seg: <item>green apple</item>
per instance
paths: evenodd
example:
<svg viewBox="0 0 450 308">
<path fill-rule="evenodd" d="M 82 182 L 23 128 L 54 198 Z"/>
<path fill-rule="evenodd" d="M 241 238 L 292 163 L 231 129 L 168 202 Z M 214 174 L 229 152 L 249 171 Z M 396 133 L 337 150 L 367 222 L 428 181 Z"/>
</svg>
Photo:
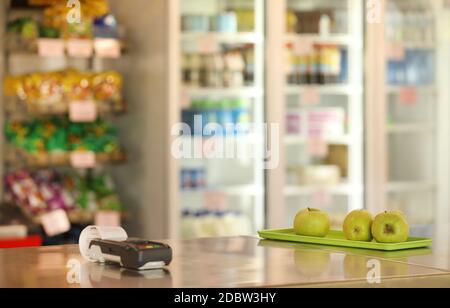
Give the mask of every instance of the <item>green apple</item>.
<svg viewBox="0 0 450 308">
<path fill-rule="evenodd" d="M 330 228 L 330 222 L 329 215 L 321 210 L 308 208 L 301 211 L 296 215 L 294 223 L 294 230 L 297 235 L 317 237 L 324 237 L 328 235 Z"/>
<path fill-rule="evenodd" d="M 345 219 L 343 225 L 343 231 L 346 239 L 354 241 L 365 241 L 369 242 L 373 239 L 371 230 L 372 226 L 373 218 L 369 212 L 365 210 L 355 210 L 350 213 Z"/>
<path fill-rule="evenodd" d="M 407 241 L 409 236 L 409 226 L 405 216 L 402 212 L 398 211 L 393 211 L 389 212 L 387 211 L 376 216 L 373 222 L 372 227 L 372 234 L 376 241 L 382 243 L 399 243 Z"/>
</svg>

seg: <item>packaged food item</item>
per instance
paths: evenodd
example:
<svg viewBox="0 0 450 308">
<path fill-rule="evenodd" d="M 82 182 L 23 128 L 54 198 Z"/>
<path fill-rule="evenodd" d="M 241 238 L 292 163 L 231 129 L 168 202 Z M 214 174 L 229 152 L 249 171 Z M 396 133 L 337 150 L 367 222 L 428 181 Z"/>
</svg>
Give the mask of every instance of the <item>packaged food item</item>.
<svg viewBox="0 0 450 308">
<path fill-rule="evenodd" d="M 235 12 L 230 11 L 228 12 L 220 13 L 220 14 L 216 16 L 214 25 L 213 27 L 215 31 L 223 33 L 236 33 L 238 30 L 238 23 L 237 16 Z"/>
<path fill-rule="evenodd" d="M 345 115 L 345 111 L 343 108 L 335 107 L 329 107 L 325 108 L 315 108 L 308 111 L 306 115 L 308 126 L 308 132 L 309 136 L 316 137 L 325 138 L 341 137 L 345 135 L 346 127 Z"/>
<path fill-rule="evenodd" d="M 73 151 L 82 150 L 92 151 L 96 153 L 115 154 L 120 152 L 120 148 L 118 140 L 116 128 L 110 124 L 102 120 L 98 120 L 93 123 L 70 123 L 68 119 L 54 118 L 43 120 L 38 119 L 28 122 L 13 122 L 7 121 L 5 125 L 5 135 L 7 140 L 11 145 L 24 150 L 29 153 L 54 153 L 55 156 Z"/>
<path fill-rule="evenodd" d="M 59 209 L 69 212 L 80 209 L 93 211 L 104 210 L 122 211 L 123 207 L 118 198 L 116 189 L 110 176 L 102 172 L 95 172 L 86 176 L 81 176 L 74 173 L 59 173 L 54 171 L 44 170 L 35 172 L 21 171 L 12 172 L 6 175 L 7 192 L 13 197 L 13 201 L 26 212 L 30 215 L 41 215 Z"/>
<path fill-rule="evenodd" d="M 286 17 L 286 32 L 289 33 L 298 33 L 298 18 L 295 12 L 291 10 L 288 10 Z"/>
<path fill-rule="evenodd" d="M 73 7 L 68 6 L 66 2 L 55 0 L 51 5 L 44 10 L 44 25 L 48 27 L 59 29 L 64 38 L 72 38 L 83 39 L 92 38 L 93 34 L 93 22 L 95 18 L 106 15 L 109 11 L 109 7 L 106 0 L 80 0 L 80 4 L 81 14 L 79 22 L 71 23 L 67 23 L 67 17 Z"/>
<path fill-rule="evenodd" d="M 299 174 L 299 181 L 301 185 L 310 186 L 331 186 L 338 185 L 341 181 L 341 175 L 339 167 L 331 165 L 312 165 L 310 166 L 305 166 L 301 168 Z"/>
<path fill-rule="evenodd" d="M 192 238 L 227 236 L 233 236 L 245 234 L 251 234 L 251 222 L 249 218 L 242 213 L 233 211 L 217 211 L 202 209 L 197 210 L 184 210 L 182 213 L 181 225 L 182 223 L 182 236 L 187 239 Z"/>
<path fill-rule="evenodd" d="M 93 25 L 94 37 L 99 38 L 111 38 L 118 39 L 119 35 L 118 22 L 116 18 L 113 14 L 110 13 L 99 17 L 95 19 Z"/>
<path fill-rule="evenodd" d="M 301 120 L 301 113 L 291 111 L 287 113 L 286 118 L 286 131 L 288 135 L 301 135 L 302 133 Z"/>
<path fill-rule="evenodd" d="M 244 9 L 235 9 L 234 11 L 237 17 L 238 29 L 239 32 L 253 32 L 255 29 L 255 15 L 254 10 L 250 9 L 246 9 L 242 8 Z"/>
<path fill-rule="evenodd" d="M 118 73 L 114 71 L 110 71 L 102 73 L 93 75 L 91 80 L 93 93 L 95 99 L 100 101 L 113 100 L 121 100 L 121 93 L 123 85 L 123 80 L 122 76 Z"/>
<path fill-rule="evenodd" d="M 108 71 L 99 73 L 81 72 L 74 69 L 69 69 L 61 71 L 28 74 L 17 76 L 6 76 L 4 83 L 4 92 L 7 97 L 21 101 L 25 101 L 31 111 L 45 113 L 58 113 L 68 109 L 68 103 L 76 101 L 83 101 L 94 100 L 100 105 L 103 103 L 113 105 L 121 104 L 122 98 L 123 78 L 118 72 L 112 71 Z"/>
<path fill-rule="evenodd" d="M 325 160 L 326 164 L 338 166 L 340 170 L 341 175 L 345 178 L 349 176 L 348 175 L 349 165 L 348 166 L 349 155 L 348 146 L 346 145 L 330 145 L 329 147 L 329 151 L 328 155 Z"/>
<path fill-rule="evenodd" d="M 211 17 L 206 15 L 186 15 L 182 16 L 182 30 L 186 32 L 207 32 L 211 30 L 211 26 L 210 23 Z"/>
<path fill-rule="evenodd" d="M 36 39 L 39 37 L 39 26 L 37 22 L 33 19 L 28 17 L 22 17 L 12 21 L 7 24 L 7 28 L 6 45 L 8 50 L 13 51 L 17 50 L 29 52 L 35 52 L 37 49 Z"/>
</svg>

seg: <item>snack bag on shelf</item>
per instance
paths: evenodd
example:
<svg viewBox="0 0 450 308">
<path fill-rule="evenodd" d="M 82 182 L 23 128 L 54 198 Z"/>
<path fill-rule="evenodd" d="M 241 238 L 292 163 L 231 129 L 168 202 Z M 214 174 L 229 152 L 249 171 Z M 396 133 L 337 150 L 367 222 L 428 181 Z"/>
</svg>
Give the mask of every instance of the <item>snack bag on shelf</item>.
<svg viewBox="0 0 450 308">
<path fill-rule="evenodd" d="M 91 90 L 91 74 L 87 73 L 81 73 L 74 69 L 70 69 L 65 71 L 63 79 L 61 80 L 61 84 L 64 94 L 66 100 L 71 101 L 80 101 L 92 99 L 93 97 Z"/>
<path fill-rule="evenodd" d="M 59 0 L 54 0 L 47 9 L 44 10 L 44 25 L 46 26 L 55 28 L 60 30 L 64 38 L 68 38 L 87 39 L 93 37 L 93 20 L 97 17 L 101 17 L 109 12 L 109 7 L 106 0 L 80 0 L 81 17 L 79 23 L 67 23 L 67 17 L 73 7 L 67 6 L 67 1 Z"/>
<path fill-rule="evenodd" d="M 105 107 L 107 111 L 121 109 L 122 105 L 122 101 L 123 77 L 118 73 L 113 71 L 109 71 L 101 73 L 83 73 L 73 69 L 66 69 L 68 70 L 43 73 L 35 73 L 18 76 L 6 76 L 3 86 L 5 95 L 9 98 L 8 103 L 8 110 L 15 111 L 24 109 L 31 112 L 42 114 L 52 114 L 65 113 L 68 109 L 68 104 L 72 102 L 89 101 L 95 100 L 99 108 Z M 25 101 L 25 107 L 20 104 Z M 114 108 L 110 107 L 114 104 Z"/>
<path fill-rule="evenodd" d="M 121 94 L 123 86 L 123 80 L 122 76 L 118 73 L 113 71 L 109 71 L 99 74 L 93 75 L 91 81 L 93 94 L 95 99 L 102 101 L 112 100 L 117 101 L 121 100 Z"/>
<path fill-rule="evenodd" d="M 92 151 L 102 156 L 100 162 L 104 161 L 120 159 L 120 148 L 116 128 L 110 124 L 102 120 L 92 123 L 71 123 L 66 119 L 52 118 L 45 120 L 36 120 L 22 123 L 13 121 L 5 123 L 4 133 L 7 141 L 16 148 L 24 150 L 25 152 L 33 155 L 33 159 L 38 160 L 39 165 L 43 165 L 52 163 L 57 164 L 64 164 L 68 159 L 67 154 L 71 151 Z"/>
<path fill-rule="evenodd" d="M 7 27 L 6 46 L 8 50 L 13 51 L 24 51 L 33 52 L 37 50 L 36 40 L 39 36 L 39 27 L 36 21 L 31 18 L 27 17 L 22 17 L 14 20 L 8 23 Z"/>
<path fill-rule="evenodd" d="M 45 211 L 47 207 L 45 200 L 43 196 L 35 182 L 29 173 L 25 171 L 20 171 L 12 174 L 8 174 L 5 178 L 8 190 L 11 192 L 14 201 L 27 212 L 31 214 L 39 214 Z"/>
</svg>

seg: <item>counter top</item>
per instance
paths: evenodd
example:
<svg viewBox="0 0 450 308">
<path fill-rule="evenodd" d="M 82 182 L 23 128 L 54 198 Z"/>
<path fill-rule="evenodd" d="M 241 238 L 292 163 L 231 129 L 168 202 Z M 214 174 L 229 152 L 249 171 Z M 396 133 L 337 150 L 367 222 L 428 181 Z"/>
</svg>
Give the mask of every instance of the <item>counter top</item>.
<svg viewBox="0 0 450 308">
<path fill-rule="evenodd" d="M 85 262 L 80 255 L 77 246 L 61 246 L 4 250 L 0 250 L 0 287 L 67 287 L 71 288 L 86 287 L 177 287 L 190 288 L 219 287 L 300 287 L 321 286 L 325 287 L 354 286 L 368 287 L 377 286 L 450 286 L 450 272 L 448 255 L 438 255 L 440 250 L 435 253 L 433 249 L 398 252 L 397 256 L 363 250 L 352 250 L 323 246 L 267 241 L 251 237 L 234 237 L 230 238 L 216 238 L 181 241 L 163 241 L 172 246 L 174 253 L 174 260 L 166 270 L 149 271 L 141 273 L 122 269 L 115 266 L 94 264 Z M 367 277 L 370 270 L 369 266 L 380 269 L 381 284 L 369 284 Z"/>
</svg>

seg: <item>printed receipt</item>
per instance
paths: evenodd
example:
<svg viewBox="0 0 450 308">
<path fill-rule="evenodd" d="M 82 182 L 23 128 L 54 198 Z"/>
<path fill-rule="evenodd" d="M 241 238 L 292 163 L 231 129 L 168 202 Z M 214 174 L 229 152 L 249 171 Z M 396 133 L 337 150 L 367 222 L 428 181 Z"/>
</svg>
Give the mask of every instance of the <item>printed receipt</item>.
<svg viewBox="0 0 450 308">
<path fill-rule="evenodd" d="M 79 241 L 79 247 L 81 255 L 87 260 L 91 262 L 95 262 L 99 261 L 92 257 L 90 253 L 89 246 L 92 240 L 105 240 L 120 241 L 124 241 L 128 239 L 128 235 L 124 229 L 119 227 L 105 227 L 89 226 L 83 230 L 80 236 Z"/>
</svg>

